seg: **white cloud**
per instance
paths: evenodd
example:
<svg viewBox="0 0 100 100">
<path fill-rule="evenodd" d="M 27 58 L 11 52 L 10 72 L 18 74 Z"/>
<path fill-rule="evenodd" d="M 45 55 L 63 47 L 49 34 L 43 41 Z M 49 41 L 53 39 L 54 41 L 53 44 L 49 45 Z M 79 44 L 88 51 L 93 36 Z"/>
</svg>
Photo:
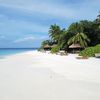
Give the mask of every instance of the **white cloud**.
<svg viewBox="0 0 100 100">
<path fill-rule="evenodd" d="M 29 41 L 44 40 L 49 38 L 47 37 L 49 36 L 29 36 L 21 38 L 20 38 L 13 41 L 13 43 L 17 43 Z"/>
<path fill-rule="evenodd" d="M 0 32 L 4 34 L 13 34 L 11 35 L 15 34 L 20 35 L 26 33 L 24 32 L 28 32 L 31 33 L 29 32 L 33 33 L 37 32 L 35 33 L 41 33 L 39 32 L 43 33 L 47 33 L 48 31 L 48 29 L 49 27 L 45 25 L 43 25 L 40 23 L 31 22 L 20 20 L 14 20 L 10 19 L 10 20 L 6 18 L 5 19 L 5 20 L 1 18 L 0 23 L 1 21 L 0 26 Z M 5 29 L 6 27 L 6 31 Z"/>
<path fill-rule="evenodd" d="M 47 36 L 41 36 L 36 39 L 40 40 L 44 40 L 50 38 Z"/>
<path fill-rule="evenodd" d="M 12 42 L 14 43 L 18 43 L 28 41 L 34 41 L 35 39 L 35 37 L 29 36 L 31 37 L 27 37 L 15 40 L 15 41 Z"/>
<path fill-rule="evenodd" d="M 43 3 L 38 0 L 37 2 L 35 1 L 30 1 L 26 2 L 22 0 L 20 1 L 15 1 L 17 2 L 13 1 L 9 2 L 7 0 L 4 2 L 5 1 L 1 1 L 0 5 L 2 6 L 9 7 L 13 9 L 15 9 L 30 13 L 32 14 L 32 13 L 36 12 L 42 14 L 44 14 L 57 17 L 66 18 L 73 18 L 73 16 L 74 16 L 76 12 L 74 8 L 73 7 L 69 7 L 69 5 L 64 6 L 66 5 L 55 4 L 52 2 L 53 3 L 47 2 L 43 2 Z"/>
<path fill-rule="evenodd" d="M 42 1 L 41 3 L 41 0 L 27 0 L 29 1 L 25 0 L 19 0 L 15 1 L 11 0 L 7 1 L 9 0 L 1 0 L 0 3 L 0 5 L 12 8 L 13 9 L 15 9 L 30 13 L 32 14 L 32 13 L 36 12 L 41 14 L 45 14 L 52 17 L 53 15 L 53 17 L 66 18 L 66 19 L 69 18 L 71 19 L 72 17 L 73 19 L 79 17 L 77 18 L 82 18 L 84 16 L 85 18 L 86 14 L 88 16 L 90 15 L 88 14 L 93 15 L 93 12 L 94 14 L 96 9 L 96 12 L 98 7 L 98 11 L 100 9 L 99 5 L 100 7 L 100 4 L 98 2 L 100 1 L 98 0 L 85 0 L 80 2 L 76 4 L 71 3 L 69 4 L 70 3 L 66 4 L 68 3 L 65 4 L 55 3 L 52 1 L 53 2 L 48 2 L 48 0 L 44 2 Z M 89 13 L 90 11 L 91 13 L 91 14 Z"/>
</svg>

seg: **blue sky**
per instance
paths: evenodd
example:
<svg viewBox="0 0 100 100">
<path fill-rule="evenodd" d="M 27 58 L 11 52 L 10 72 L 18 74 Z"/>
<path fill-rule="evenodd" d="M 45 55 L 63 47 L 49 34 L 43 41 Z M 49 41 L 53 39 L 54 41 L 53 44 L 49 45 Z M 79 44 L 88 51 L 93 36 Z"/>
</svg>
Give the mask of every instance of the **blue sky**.
<svg viewBox="0 0 100 100">
<path fill-rule="evenodd" d="M 69 25 L 73 22 L 75 22 L 81 20 L 87 19 L 91 20 L 95 19 L 98 14 L 98 11 L 100 11 L 100 0 L 0 0 L 0 48 L 11 47 L 39 47 L 42 40 L 48 39 L 48 31 L 51 24 L 55 24 L 55 23 L 59 25 L 63 28 L 68 28 Z"/>
</svg>

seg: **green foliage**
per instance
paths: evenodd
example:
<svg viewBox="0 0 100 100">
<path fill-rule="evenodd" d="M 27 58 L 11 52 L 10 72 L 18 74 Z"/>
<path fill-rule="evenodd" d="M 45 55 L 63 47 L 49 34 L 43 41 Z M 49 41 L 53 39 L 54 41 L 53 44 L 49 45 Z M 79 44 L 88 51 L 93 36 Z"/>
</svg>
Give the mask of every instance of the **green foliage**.
<svg viewBox="0 0 100 100">
<path fill-rule="evenodd" d="M 54 44 L 58 45 L 61 49 L 67 47 L 67 42 L 69 38 L 68 34 L 67 36 L 67 31 L 65 29 L 61 29 L 58 25 L 55 24 L 50 26 L 49 35 Z"/>
<path fill-rule="evenodd" d="M 59 26 L 55 24 L 53 25 L 51 25 L 49 31 L 49 37 L 54 41 L 58 41 L 60 36 L 61 32 L 60 26 Z"/>
<path fill-rule="evenodd" d="M 50 40 L 43 41 L 41 45 L 41 49 L 42 48 L 46 45 L 48 45 L 53 46 L 51 45 L 56 45 L 61 49 L 67 50 L 69 45 L 73 44 L 78 43 L 83 47 L 86 48 L 88 46 L 94 46 L 98 44 L 100 44 L 100 13 L 94 21 L 83 20 L 75 23 L 73 23 L 67 28 L 69 29 L 61 29 L 60 26 L 59 26 L 55 24 L 50 26 L 49 33 L 48 32 L 50 39 Z M 54 51 L 58 50 L 57 49 L 57 47 L 53 48 Z M 91 47 L 89 53 L 90 52 L 92 51 L 91 48 L 92 49 Z"/>
<path fill-rule="evenodd" d="M 64 44 L 66 41 L 67 40 L 66 35 L 66 30 L 64 28 L 62 31 L 61 29 L 61 34 L 60 34 L 58 42 L 58 46 L 61 48 L 63 48 Z"/>
<path fill-rule="evenodd" d="M 44 50 L 43 49 L 45 45 L 52 45 L 52 41 L 48 40 L 46 40 L 41 43 L 41 47 L 37 49 L 39 50 L 38 51 Z"/>
<path fill-rule="evenodd" d="M 97 44 L 96 47 L 100 47 L 100 44 Z"/>
<path fill-rule="evenodd" d="M 41 49 L 46 45 L 52 45 L 52 42 L 50 40 L 46 40 L 42 42 L 41 45 Z"/>
<path fill-rule="evenodd" d="M 73 34 L 81 33 L 85 33 L 90 40 L 91 41 L 87 44 L 90 46 L 93 46 L 100 43 L 100 18 L 98 17 L 97 19 L 93 21 L 83 20 L 79 22 L 73 23 L 69 26 L 68 31 L 72 33 Z"/>
<path fill-rule="evenodd" d="M 80 22 L 75 22 L 77 23 L 73 23 L 69 26 L 68 31 L 74 34 L 78 33 L 83 32 L 83 28 Z"/>
<path fill-rule="evenodd" d="M 51 49 L 51 53 L 57 53 L 60 49 L 60 47 L 58 46 L 56 46 Z"/>
<path fill-rule="evenodd" d="M 99 44 L 95 46 L 95 51 L 96 53 L 100 53 L 100 44 Z"/>
<path fill-rule="evenodd" d="M 83 47 L 87 47 L 87 42 L 89 42 L 90 41 L 87 36 L 88 35 L 86 35 L 83 33 L 77 33 L 77 34 L 73 36 L 73 37 L 68 40 L 68 45 L 73 44 L 77 44 L 78 43 Z"/>
<path fill-rule="evenodd" d="M 79 53 L 80 56 L 90 57 L 94 57 L 95 55 L 95 53 L 100 53 L 100 44 L 97 45 L 93 47 L 89 47 Z"/>
<path fill-rule="evenodd" d="M 89 57 L 91 57 L 95 55 L 94 50 L 94 48 L 92 47 L 88 47 L 90 48 L 87 48 L 79 53 L 80 56 Z"/>
<path fill-rule="evenodd" d="M 51 44 L 51 41 L 50 40 L 46 40 L 42 42 L 42 46 L 49 45 Z"/>
</svg>

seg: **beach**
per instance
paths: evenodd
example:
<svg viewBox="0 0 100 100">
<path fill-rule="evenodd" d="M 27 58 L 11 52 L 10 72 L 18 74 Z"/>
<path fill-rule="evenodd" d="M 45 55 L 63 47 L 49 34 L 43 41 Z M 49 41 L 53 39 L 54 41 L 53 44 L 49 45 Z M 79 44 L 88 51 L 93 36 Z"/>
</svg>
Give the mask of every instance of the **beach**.
<svg viewBox="0 0 100 100">
<path fill-rule="evenodd" d="M 0 100 L 100 100 L 100 59 L 98 58 L 92 58 L 81 60 L 75 58 L 79 55 L 73 54 L 69 54 L 65 56 L 55 55 L 57 54 L 44 53 L 36 51 L 28 51 L 30 52 L 26 52 L 0 58 Z"/>
</svg>

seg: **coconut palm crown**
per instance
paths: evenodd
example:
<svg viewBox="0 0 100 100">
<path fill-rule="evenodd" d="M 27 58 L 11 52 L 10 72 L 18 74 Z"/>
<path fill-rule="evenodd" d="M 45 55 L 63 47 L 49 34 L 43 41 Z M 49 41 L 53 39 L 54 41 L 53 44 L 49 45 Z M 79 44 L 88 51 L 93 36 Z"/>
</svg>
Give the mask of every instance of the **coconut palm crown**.
<svg viewBox="0 0 100 100">
<path fill-rule="evenodd" d="M 88 44 L 86 43 L 90 42 L 90 39 L 87 37 L 88 36 L 83 33 L 77 33 L 77 34 L 73 36 L 73 37 L 68 40 L 68 45 L 75 44 L 79 43 L 83 48 L 84 46 L 84 48 L 88 46 Z"/>
</svg>

